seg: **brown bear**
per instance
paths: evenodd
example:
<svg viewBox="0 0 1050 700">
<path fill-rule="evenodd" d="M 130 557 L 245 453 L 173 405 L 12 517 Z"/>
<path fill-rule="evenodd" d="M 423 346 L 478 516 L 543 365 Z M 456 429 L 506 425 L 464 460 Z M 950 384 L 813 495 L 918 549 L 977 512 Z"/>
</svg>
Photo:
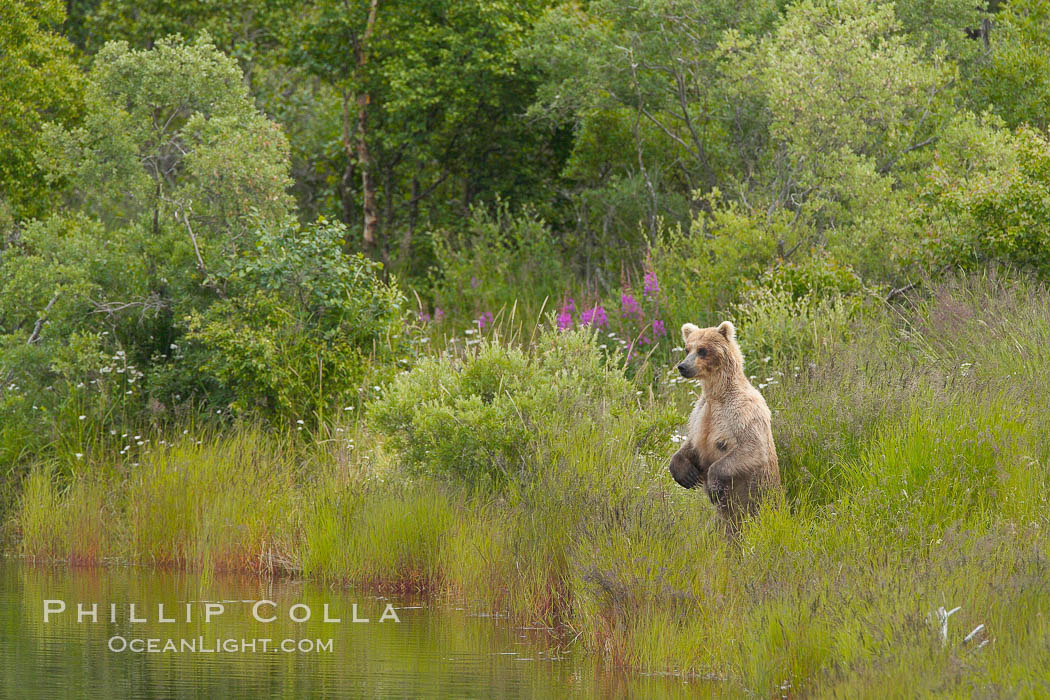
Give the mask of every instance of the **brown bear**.
<svg viewBox="0 0 1050 700">
<path fill-rule="evenodd" d="M 744 517 L 754 513 L 763 495 L 781 490 L 778 462 L 771 430 L 771 415 L 763 397 L 751 384 L 744 373 L 743 356 L 735 339 L 735 326 L 727 320 L 716 327 L 702 329 L 688 322 L 681 329 L 687 355 L 677 368 L 683 377 L 700 379 L 703 393 L 695 404 L 689 419 L 688 435 L 670 463 L 670 471 L 676 482 L 687 489 L 702 485 L 730 531 L 735 533 Z"/>
</svg>

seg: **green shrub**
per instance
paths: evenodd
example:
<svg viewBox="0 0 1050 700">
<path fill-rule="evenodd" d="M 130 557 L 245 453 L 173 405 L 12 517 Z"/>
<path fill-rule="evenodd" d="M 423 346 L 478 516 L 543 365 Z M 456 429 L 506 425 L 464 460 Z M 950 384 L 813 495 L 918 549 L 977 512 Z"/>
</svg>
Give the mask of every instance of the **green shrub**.
<svg viewBox="0 0 1050 700">
<path fill-rule="evenodd" d="M 437 262 L 433 284 L 435 302 L 438 306 L 469 314 L 472 319 L 485 312 L 495 313 L 504 308 L 510 309 L 517 302 L 530 302 L 537 307 L 526 311 L 537 313 L 545 297 L 553 297 L 560 293 L 567 275 L 563 254 L 545 223 L 529 214 L 512 217 L 504 206 L 493 216 L 479 209 L 474 212 L 465 229 L 436 234 L 434 239 Z"/>
<path fill-rule="evenodd" d="M 995 16 L 991 47 L 990 59 L 982 64 L 977 85 L 977 94 L 1012 126 L 1027 124 L 1044 130 L 1050 122 L 1050 5 L 1044 0 L 1007 0 Z"/>
<path fill-rule="evenodd" d="M 1035 272 L 1044 279 L 1050 277 L 1050 142 L 1044 134 L 1022 127 L 1013 140 L 1014 157 L 961 177 L 953 170 L 934 170 L 924 194 L 922 216 L 929 233 L 928 248 L 929 259 L 934 267 L 976 268 L 990 263 L 1010 265 Z"/>
<path fill-rule="evenodd" d="M 745 289 L 749 290 L 755 287 L 780 288 L 789 293 L 797 300 L 812 294 L 820 298 L 842 295 L 859 294 L 865 290 L 860 278 L 850 266 L 843 264 L 826 252 L 816 251 L 808 255 L 802 255 L 765 270 L 756 281 L 745 284 Z"/>
<path fill-rule="evenodd" d="M 868 305 L 867 292 L 860 279 L 848 266 L 841 265 L 826 253 L 818 253 L 768 269 L 754 282 L 744 283 L 740 296 L 728 314 L 741 327 L 741 347 L 752 356 L 776 358 L 780 361 L 809 361 L 817 351 L 851 338 L 855 319 Z"/>
<path fill-rule="evenodd" d="M 834 294 L 824 297 L 812 293 L 796 299 L 789 288 L 779 285 L 771 287 L 756 287 L 743 296 L 730 314 L 740 327 L 740 344 L 750 357 L 775 358 L 778 365 L 790 362 L 811 362 L 824 352 L 855 337 L 854 321 L 869 307 L 869 302 L 863 296 Z M 756 370 L 753 363 L 748 371 Z"/>
<path fill-rule="evenodd" d="M 651 250 L 651 260 L 661 284 L 666 312 L 672 322 L 714 323 L 717 312 L 729 307 L 737 298 L 744 283 L 758 277 L 776 260 L 784 245 L 793 246 L 794 236 L 787 225 L 787 219 L 779 215 L 771 221 L 761 221 L 731 204 L 718 207 L 710 213 L 702 213 L 694 219 L 688 231 L 665 230 Z M 720 196 L 717 192 L 710 197 L 717 201 Z"/>
<path fill-rule="evenodd" d="M 362 256 L 343 253 L 345 226 L 322 220 L 304 227 L 290 221 L 278 229 L 261 229 L 253 251 L 233 261 L 227 287 L 236 293 L 189 317 L 190 368 L 213 380 L 218 387 L 216 398 L 225 397 L 233 411 L 294 420 L 316 418 L 346 396 L 365 376 L 368 356 L 380 354 L 387 358 L 397 344 L 402 296 L 395 284 L 384 282 L 377 277 L 381 265 Z"/>
<path fill-rule="evenodd" d="M 591 331 L 544 332 L 529 352 L 491 340 L 483 340 L 475 352 L 462 356 L 448 354 L 423 360 L 410 372 L 399 376 L 387 389 L 384 396 L 370 406 L 369 415 L 379 430 L 391 436 L 408 466 L 420 471 L 459 477 L 475 483 L 501 483 L 511 477 L 533 473 L 537 468 L 535 457 L 539 435 L 546 426 L 560 426 L 601 412 L 613 415 L 628 412 L 638 404 L 632 383 L 599 347 L 596 336 Z"/>
</svg>

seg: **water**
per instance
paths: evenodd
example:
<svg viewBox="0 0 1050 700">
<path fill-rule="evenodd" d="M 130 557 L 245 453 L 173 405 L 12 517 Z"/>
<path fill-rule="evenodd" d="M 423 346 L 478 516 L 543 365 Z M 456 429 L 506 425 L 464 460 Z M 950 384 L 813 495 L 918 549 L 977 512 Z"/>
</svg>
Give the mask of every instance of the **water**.
<svg viewBox="0 0 1050 700">
<path fill-rule="evenodd" d="M 556 642 L 547 632 L 516 627 L 501 619 L 476 615 L 463 608 L 400 597 L 389 599 L 309 582 L 265 581 L 255 578 L 199 575 L 134 568 L 93 569 L 39 566 L 0 558 L 0 697 L 34 699 L 127 697 L 140 698 L 298 698 L 319 697 L 408 698 L 689 697 L 712 689 L 667 677 L 630 674 L 606 668 L 574 646 Z M 44 620 L 45 601 L 63 602 L 66 608 Z M 205 604 L 220 601 L 225 609 L 205 622 Z M 78 602 L 87 614 L 97 602 L 98 622 L 77 618 Z M 268 600 L 256 610 L 260 618 L 278 617 L 274 622 L 260 622 L 251 614 L 255 600 Z M 134 651 L 152 639 L 157 651 Z M 295 623 L 289 616 L 304 617 L 309 607 L 310 620 Z M 132 622 L 129 604 L 135 604 L 134 616 L 147 622 Z M 330 617 L 341 622 L 324 622 L 325 603 Z M 357 617 L 370 622 L 351 622 L 357 604 Z M 180 651 L 163 650 L 169 641 Z M 53 602 L 46 604 L 56 611 L 62 604 Z"/>
</svg>

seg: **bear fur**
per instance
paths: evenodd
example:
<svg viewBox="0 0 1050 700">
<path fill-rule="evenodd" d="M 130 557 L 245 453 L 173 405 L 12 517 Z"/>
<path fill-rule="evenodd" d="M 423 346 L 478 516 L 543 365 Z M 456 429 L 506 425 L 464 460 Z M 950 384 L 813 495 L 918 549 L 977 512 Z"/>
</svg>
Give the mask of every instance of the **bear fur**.
<svg viewBox="0 0 1050 700">
<path fill-rule="evenodd" d="M 670 462 L 670 471 L 676 482 L 687 489 L 702 485 L 730 532 L 736 532 L 743 518 L 754 513 L 763 497 L 771 493 L 779 493 L 781 484 L 777 456 L 771 430 L 771 415 L 764 398 L 752 385 L 744 373 L 744 360 L 735 336 L 735 326 L 727 320 L 716 327 L 703 329 L 688 323 L 681 328 L 687 356 L 677 367 L 683 377 L 700 379 L 703 393 L 695 404 L 689 419 L 687 438 Z"/>
</svg>

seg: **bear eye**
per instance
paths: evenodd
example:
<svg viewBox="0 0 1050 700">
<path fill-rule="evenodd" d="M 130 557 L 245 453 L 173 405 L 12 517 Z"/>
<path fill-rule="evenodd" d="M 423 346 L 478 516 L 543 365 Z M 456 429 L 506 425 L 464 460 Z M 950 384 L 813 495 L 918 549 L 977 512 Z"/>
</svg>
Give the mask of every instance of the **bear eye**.
<svg viewBox="0 0 1050 700">
<path fill-rule="evenodd" d="M 706 349 L 702 347 L 698 347 L 696 351 L 696 354 L 700 357 L 705 357 L 706 355 Z"/>
</svg>

